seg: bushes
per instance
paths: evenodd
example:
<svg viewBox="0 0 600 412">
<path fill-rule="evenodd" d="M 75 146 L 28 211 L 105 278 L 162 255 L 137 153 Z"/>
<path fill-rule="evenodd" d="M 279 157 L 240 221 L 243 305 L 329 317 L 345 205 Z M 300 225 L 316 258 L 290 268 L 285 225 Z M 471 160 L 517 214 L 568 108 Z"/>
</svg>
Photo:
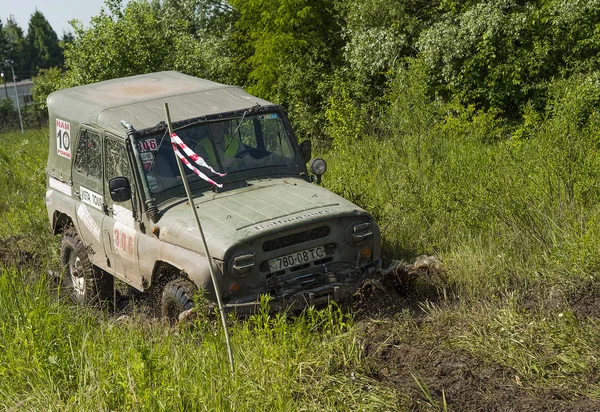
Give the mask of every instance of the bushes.
<svg viewBox="0 0 600 412">
<path fill-rule="evenodd" d="M 6 130 L 11 128 L 18 127 L 19 123 L 18 113 L 14 110 L 12 101 L 9 99 L 4 99 L 0 101 L 0 130 Z M 16 124 L 12 124 L 16 121 Z"/>
<path fill-rule="evenodd" d="M 19 112 L 10 99 L 2 99 L 0 102 L 0 132 L 3 132 L 11 130 L 20 130 L 21 124 L 21 120 L 19 117 Z M 21 116 L 24 128 L 38 128 L 47 123 L 46 113 L 40 111 L 35 105 L 28 105 L 26 106 L 21 106 Z"/>
</svg>

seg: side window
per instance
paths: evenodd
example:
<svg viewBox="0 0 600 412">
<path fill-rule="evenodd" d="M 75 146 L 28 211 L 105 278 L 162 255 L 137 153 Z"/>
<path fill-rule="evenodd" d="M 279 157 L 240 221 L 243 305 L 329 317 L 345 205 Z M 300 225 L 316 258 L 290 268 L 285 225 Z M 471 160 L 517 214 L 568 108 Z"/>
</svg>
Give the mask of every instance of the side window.
<svg viewBox="0 0 600 412">
<path fill-rule="evenodd" d="M 132 193 L 135 193 L 134 184 L 125 146 L 122 144 L 110 139 L 106 139 L 105 142 L 105 188 L 105 192 L 109 194 L 108 183 L 111 178 L 121 176 L 126 176 L 129 180 L 132 186 Z"/>
<path fill-rule="evenodd" d="M 81 130 L 74 164 L 77 171 L 89 177 L 99 180 L 102 178 L 102 154 L 101 149 L 100 136 L 93 132 L 85 130 Z"/>
</svg>

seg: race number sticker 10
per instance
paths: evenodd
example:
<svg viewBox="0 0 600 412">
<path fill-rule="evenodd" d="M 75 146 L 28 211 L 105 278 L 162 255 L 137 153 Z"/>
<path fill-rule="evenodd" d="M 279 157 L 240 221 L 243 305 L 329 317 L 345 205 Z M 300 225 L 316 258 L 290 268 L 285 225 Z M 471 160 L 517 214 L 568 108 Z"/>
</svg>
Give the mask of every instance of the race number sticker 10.
<svg viewBox="0 0 600 412">
<path fill-rule="evenodd" d="M 56 128 L 57 150 L 57 154 L 68 159 L 71 159 L 70 123 L 56 118 Z"/>
</svg>

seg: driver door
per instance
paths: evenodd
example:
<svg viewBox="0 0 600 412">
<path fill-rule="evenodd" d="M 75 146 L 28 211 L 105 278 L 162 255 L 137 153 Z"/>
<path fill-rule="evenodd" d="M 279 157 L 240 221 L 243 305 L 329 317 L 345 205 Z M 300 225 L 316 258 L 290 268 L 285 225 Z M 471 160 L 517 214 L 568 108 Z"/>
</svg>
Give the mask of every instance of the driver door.
<svg viewBox="0 0 600 412">
<path fill-rule="evenodd" d="M 104 249 L 107 259 L 107 264 L 114 275 L 127 283 L 142 287 L 139 265 L 138 242 L 140 234 L 139 229 L 139 224 L 134 217 L 136 193 L 126 151 L 124 144 L 106 136 L 105 140 L 104 189 L 106 194 L 105 199 L 106 208 L 102 226 Z M 128 178 L 132 187 L 132 199 L 118 204 L 111 199 L 108 183 L 112 177 L 124 176 Z"/>
</svg>

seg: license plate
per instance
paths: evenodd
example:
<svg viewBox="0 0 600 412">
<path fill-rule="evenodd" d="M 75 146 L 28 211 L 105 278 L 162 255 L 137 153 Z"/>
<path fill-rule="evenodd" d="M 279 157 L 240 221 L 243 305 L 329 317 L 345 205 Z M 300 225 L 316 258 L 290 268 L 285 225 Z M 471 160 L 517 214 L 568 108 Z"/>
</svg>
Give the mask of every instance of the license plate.
<svg viewBox="0 0 600 412">
<path fill-rule="evenodd" d="M 268 261 L 269 269 L 270 272 L 275 272 L 299 265 L 307 263 L 320 259 L 325 258 L 326 256 L 325 248 L 322 245 L 317 247 L 308 249 L 272 259 Z"/>
</svg>

